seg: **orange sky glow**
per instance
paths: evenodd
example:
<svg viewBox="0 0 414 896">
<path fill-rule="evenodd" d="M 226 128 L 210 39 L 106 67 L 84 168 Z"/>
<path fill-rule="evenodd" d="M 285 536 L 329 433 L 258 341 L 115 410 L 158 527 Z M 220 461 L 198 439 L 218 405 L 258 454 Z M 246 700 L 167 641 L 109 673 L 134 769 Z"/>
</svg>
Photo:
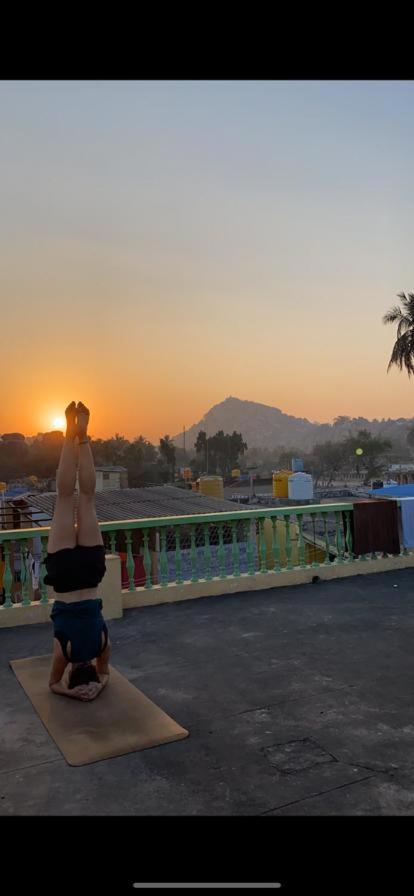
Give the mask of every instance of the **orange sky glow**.
<svg viewBox="0 0 414 896">
<path fill-rule="evenodd" d="M 0 432 L 20 431 L 29 436 L 50 429 L 72 399 L 84 401 L 91 409 L 91 435 L 104 438 L 119 433 L 130 439 L 141 434 L 155 442 L 164 434 L 175 435 L 200 420 L 210 407 L 230 395 L 278 407 L 284 412 L 324 423 L 341 414 L 370 418 L 412 417 L 414 383 L 398 371 L 386 372 L 394 336 L 393 328 L 382 325 L 382 314 L 397 301 L 397 292 L 413 290 L 412 231 L 414 196 L 412 161 L 414 83 L 400 82 L 21 82 L 0 83 L 1 142 L 0 147 L 0 296 L 2 316 Z"/>
</svg>

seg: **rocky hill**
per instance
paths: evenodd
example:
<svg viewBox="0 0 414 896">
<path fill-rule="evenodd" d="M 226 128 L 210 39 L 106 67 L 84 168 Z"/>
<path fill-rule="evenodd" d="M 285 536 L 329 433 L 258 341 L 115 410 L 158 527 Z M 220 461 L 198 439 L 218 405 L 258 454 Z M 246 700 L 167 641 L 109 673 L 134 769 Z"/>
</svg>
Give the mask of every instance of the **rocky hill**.
<svg viewBox="0 0 414 896">
<path fill-rule="evenodd" d="M 272 449 L 279 446 L 309 450 L 316 443 L 330 440 L 339 441 L 361 429 L 367 429 L 374 435 L 405 443 L 407 429 L 414 423 L 414 418 L 383 419 L 370 421 L 364 418 L 338 417 L 334 424 L 310 422 L 307 418 L 299 418 L 284 413 L 278 408 L 255 402 L 242 400 L 234 397 L 229 397 L 210 409 L 199 422 L 190 427 L 186 432 L 186 448 L 191 451 L 200 430 L 205 430 L 209 436 L 214 434 L 219 430 L 230 433 L 234 430 L 242 434 L 249 448 Z M 183 447 L 183 435 L 181 433 L 173 437 L 176 446 Z"/>
</svg>

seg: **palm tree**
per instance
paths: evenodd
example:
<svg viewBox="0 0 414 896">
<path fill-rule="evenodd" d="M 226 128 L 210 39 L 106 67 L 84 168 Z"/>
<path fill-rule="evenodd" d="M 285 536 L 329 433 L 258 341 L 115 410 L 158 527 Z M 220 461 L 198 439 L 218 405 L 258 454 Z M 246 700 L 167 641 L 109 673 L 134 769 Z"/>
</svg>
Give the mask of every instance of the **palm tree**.
<svg viewBox="0 0 414 896">
<path fill-rule="evenodd" d="M 387 370 L 387 373 L 394 364 L 402 371 L 404 366 L 407 371 L 409 378 L 414 372 L 414 293 L 401 293 L 397 295 L 401 300 L 401 307 L 397 305 L 393 306 L 383 317 L 383 324 L 392 324 L 397 323 L 397 338 L 394 344 Z"/>
</svg>

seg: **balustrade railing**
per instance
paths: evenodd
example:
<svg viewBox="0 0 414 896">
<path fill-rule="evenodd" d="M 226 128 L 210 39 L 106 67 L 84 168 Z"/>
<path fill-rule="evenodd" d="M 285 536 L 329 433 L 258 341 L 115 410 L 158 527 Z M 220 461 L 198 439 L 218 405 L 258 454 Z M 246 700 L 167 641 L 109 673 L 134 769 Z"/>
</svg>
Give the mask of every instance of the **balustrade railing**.
<svg viewBox="0 0 414 896">
<path fill-rule="evenodd" d="M 107 553 L 118 553 L 121 559 L 122 586 L 125 591 L 147 590 L 157 587 L 241 577 L 259 573 L 278 575 L 288 570 L 347 564 L 356 558 L 362 561 L 375 560 L 377 555 L 355 557 L 353 552 L 351 518 L 353 507 L 352 502 L 279 508 L 259 508 L 190 516 L 105 522 L 100 525 Z M 49 526 L 20 530 L 0 530 L 0 610 L 7 610 L 17 602 L 27 606 L 35 598 L 42 604 L 49 602 L 44 578 Z M 34 589 L 28 559 L 33 550 L 32 541 L 34 537 L 40 538 L 41 551 L 38 589 Z"/>
</svg>

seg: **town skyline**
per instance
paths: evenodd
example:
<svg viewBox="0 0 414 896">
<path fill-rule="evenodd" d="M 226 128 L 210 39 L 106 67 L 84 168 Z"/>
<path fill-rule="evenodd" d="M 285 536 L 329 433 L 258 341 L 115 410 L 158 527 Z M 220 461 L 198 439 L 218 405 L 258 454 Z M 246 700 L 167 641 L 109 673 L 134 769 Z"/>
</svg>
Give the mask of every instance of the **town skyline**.
<svg viewBox="0 0 414 896">
<path fill-rule="evenodd" d="M 350 415 L 336 414 L 332 420 L 326 421 L 318 421 L 288 413 L 282 408 L 233 396 L 228 396 L 210 408 L 193 423 L 178 431 L 169 433 L 170 437 L 175 439 L 176 444 L 181 447 L 184 435 L 187 441 L 187 448 L 192 451 L 191 432 L 199 428 L 206 428 L 211 436 L 215 433 L 215 416 L 217 412 L 221 415 L 218 420 L 217 427 L 232 430 L 231 418 L 226 423 L 226 406 L 231 403 L 233 413 L 235 405 L 240 413 L 236 423 L 236 428 L 243 429 L 242 415 L 244 410 L 241 406 L 246 406 L 245 414 L 247 423 L 250 411 L 263 409 L 267 412 L 276 412 L 284 420 L 291 418 L 293 422 L 306 423 L 313 427 L 324 427 L 346 426 L 348 420 L 352 422 L 361 421 L 361 423 L 376 424 L 404 421 L 408 424 L 414 419 L 414 413 L 393 417 L 366 417 L 362 414 Z M 139 423 L 129 435 L 124 428 L 109 432 L 104 435 L 93 431 L 91 427 L 91 438 L 106 440 L 114 437 L 116 433 L 131 441 L 138 437 L 143 436 L 153 443 L 158 443 L 159 439 L 166 434 L 166 428 L 161 429 L 160 434 L 151 438 L 147 433 L 139 429 Z M 62 426 L 54 426 L 32 433 L 25 432 L 18 428 L 3 430 L 0 434 L 0 439 L 3 434 L 19 433 L 27 439 L 31 440 L 48 432 L 60 432 L 64 434 L 65 428 L 62 421 Z M 211 422 L 207 423 L 210 416 Z"/>
</svg>

